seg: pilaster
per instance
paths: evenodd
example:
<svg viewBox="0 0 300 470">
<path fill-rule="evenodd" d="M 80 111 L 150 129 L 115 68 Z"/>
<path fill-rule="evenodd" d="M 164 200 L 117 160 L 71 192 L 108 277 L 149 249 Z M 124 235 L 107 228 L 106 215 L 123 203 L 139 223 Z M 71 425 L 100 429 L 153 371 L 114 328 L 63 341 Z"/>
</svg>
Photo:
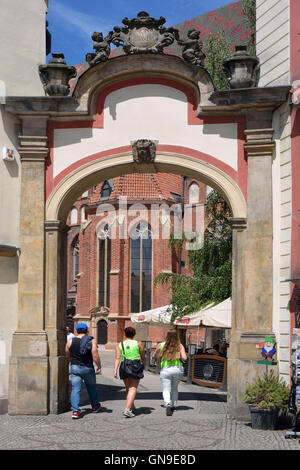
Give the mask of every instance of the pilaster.
<svg viewBox="0 0 300 470">
<path fill-rule="evenodd" d="M 66 410 L 68 406 L 68 363 L 65 356 L 66 335 L 65 324 L 66 298 L 66 257 L 67 253 L 66 246 L 67 241 L 66 234 L 69 228 L 63 221 L 45 221 L 46 251 L 45 267 L 46 265 L 45 280 L 45 328 L 48 336 L 49 358 L 50 371 L 49 376 L 50 381 L 49 386 L 49 411 L 52 413 L 58 413 Z"/>
<path fill-rule="evenodd" d="M 20 232 L 20 243 L 18 305 L 18 327 L 12 338 L 12 350 L 10 360 L 9 393 L 9 414 L 46 414 L 48 410 L 47 390 L 48 386 L 48 348 L 47 335 L 45 331 L 44 313 L 44 182 L 45 160 L 48 154 L 47 139 L 44 135 L 21 135 L 19 152 L 22 166 L 21 187 Z"/>
<path fill-rule="evenodd" d="M 266 372 L 257 363 L 258 357 L 256 343 L 261 342 L 266 334 L 272 335 L 273 283 L 273 242 L 272 207 L 272 158 L 275 145 L 273 141 L 273 128 L 252 129 L 253 120 L 250 125 L 251 129 L 245 130 L 246 140 L 244 147 L 248 162 L 247 189 L 247 226 L 241 219 L 232 219 L 233 239 L 232 325 L 229 362 L 228 367 L 228 414 L 238 419 L 249 419 L 248 407 L 243 403 L 243 396 L 247 382 L 257 375 Z"/>
</svg>

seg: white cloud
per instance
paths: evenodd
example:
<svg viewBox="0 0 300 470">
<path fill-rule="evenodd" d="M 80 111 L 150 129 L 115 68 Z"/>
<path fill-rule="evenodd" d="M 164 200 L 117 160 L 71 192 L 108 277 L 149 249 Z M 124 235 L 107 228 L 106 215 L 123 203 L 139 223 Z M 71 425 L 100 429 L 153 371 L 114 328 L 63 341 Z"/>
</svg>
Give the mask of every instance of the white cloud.
<svg viewBox="0 0 300 470">
<path fill-rule="evenodd" d="M 112 25 L 107 22 L 103 22 L 103 19 L 99 19 L 94 15 L 81 12 L 71 7 L 64 5 L 56 0 L 51 0 L 51 12 L 59 18 L 64 21 L 64 26 L 75 27 L 80 34 L 85 37 L 91 37 L 91 34 L 95 31 L 99 31 L 104 32 L 110 30 Z"/>
</svg>

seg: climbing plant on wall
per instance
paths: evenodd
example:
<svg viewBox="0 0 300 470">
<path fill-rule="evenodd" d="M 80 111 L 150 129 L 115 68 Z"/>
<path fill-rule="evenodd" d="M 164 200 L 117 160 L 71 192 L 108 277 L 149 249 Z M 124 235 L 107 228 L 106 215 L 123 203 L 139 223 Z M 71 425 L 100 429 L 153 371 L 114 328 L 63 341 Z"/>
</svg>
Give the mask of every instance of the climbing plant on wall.
<svg viewBox="0 0 300 470">
<path fill-rule="evenodd" d="M 251 28 L 252 32 L 248 41 L 248 51 L 251 55 L 255 56 L 256 54 L 256 0 L 243 0 L 242 3 L 242 7 L 243 13 L 246 19 L 247 24 Z"/>
<path fill-rule="evenodd" d="M 205 233 L 203 246 L 198 250 L 189 251 L 189 263 L 194 276 L 183 275 L 174 273 L 162 273 L 157 276 L 154 281 L 154 285 L 161 284 L 166 286 L 172 292 L 172 299 L 171 299 L 173 319 L 184 314 L 192 313 L 211 303 L 217 303 L 231 296 L 231 274 L 232 264 L 231 260 L 232 244 L 232 233 L 229 221 L 230 210 L 226 202 L 217 192 L 213 190 L 208 194 L 206 207 L 207 227 Z M 169 245 L 173 251 L 185 242 L 184 238 L 177 240 L 172 235 Z"/>
<path fill-rule="evenodd" d="M 205 67 L 210 74 L 215 84 L 217 89 L 230 89 L 228 76 L 222 65 L 223 61 L 231 56 L 233 52 L 230 39 L 225 31 L 223 29 L 222 31 L 210 36 L 205 43 L 203 48 L 206 55 L 205 63 Z M 256 0 L 242 0 L 242 8 L 246 23 L 248 28 L 251 29 L 251 33 L 247 43 L 247 49 L 250 55 L 256 56 L 256 45 Z"/>
<path fill-rule="evenodd" d="M 224 31 L 215 35 L 210 36 L 206 42 L 204 48 L 206 56 L 205 63 L 205 67 L 210 74 L 215 84 L 217 89 L 229 89 L 229 82 L 227 74 L 223 68 L 222 64 L 225 59 L 229 58 L 232 54 L 229 41 Z"/>
</svg>

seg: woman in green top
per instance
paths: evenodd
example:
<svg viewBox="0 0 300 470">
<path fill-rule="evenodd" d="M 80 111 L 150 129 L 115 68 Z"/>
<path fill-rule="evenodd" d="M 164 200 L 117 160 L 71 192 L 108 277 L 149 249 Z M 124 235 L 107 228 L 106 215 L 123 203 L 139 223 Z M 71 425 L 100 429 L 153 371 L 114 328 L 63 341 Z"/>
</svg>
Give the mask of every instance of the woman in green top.
<svg viewBox="0 0 300 470">
<path fill-rule="evenodd" d="M 176 330 L 168 330 L 165 342 L 158 345 L 154 353 L 153 357 L 159 356 L 161 363 L 160 377 L 163 388 L 163 397 L 167 416 L 172 416 L 172 410 L 176 408 L 178 397 L 178 386 L 183 375 L 183 368 L 181 359 L 186 361 L 187 357 L 184 347 L 180 342 L 178 334 Z"/>
<path fill-rule="evenodd" d="M 135 361 L 142 361 L 145 368 L 145 354 L 144 349 L 142 344 L 134 339 L 136 333 L 135 329 L 131 327 L 127 327 L 124 331 L 125 336 L 125 340 L 117 345 L 116 350 L 114 368 L 114 377 L 118 379 L 118 369 L 120 362 L 124 360 L 124 353 L 125 352 L 126 359 L 129 359 Z M 122 414 L 126 417 L 134 417 L 135 415 L 132 410 L 134 407 L 134 401 L 136 396 L 137 388 L 139 384 L 140 379 L 129 376 L 123 379 L 126 390 L 126 407 Z M 123 353 L 123 346 L 125 348 Z"/>
</svg>

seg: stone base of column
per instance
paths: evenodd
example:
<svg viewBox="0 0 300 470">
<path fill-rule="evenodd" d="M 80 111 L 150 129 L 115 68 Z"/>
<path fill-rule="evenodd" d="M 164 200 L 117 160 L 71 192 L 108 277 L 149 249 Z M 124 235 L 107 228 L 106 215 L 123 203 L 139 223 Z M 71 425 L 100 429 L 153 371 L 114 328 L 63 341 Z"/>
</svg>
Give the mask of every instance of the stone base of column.
<svg viewBox="0 0 300 470">
<path fill-rule="evenodd" d="M 45 331 L 16 331 L 13 336 L 12 343 L 12 354 L 10 358 L 9 391 L 9 398 L 8 413 L 11 415 L 45 415 L 49 413 L 48 398 L 48 378 L 49 374 L 48 347 L 47 337 Z"/>
<path fill-rule="evenodd" d="M 50 372 L 49 408 L 49 412 L 53 414 L 57 414 L 65 412 L 70 411 L 69 388 L 69 362 L 67 361 L 65 356 L 55 356 L 49 358 Z"/>
<path fill-rule="evenodd" d="M 275 337 L 272 333 L 250 332 L 236 332 L 235 337 L 232 337 L 230 343 L 230 358 L 228 359 L 227 386 L 228 395 L 227 398 L 227 417 L 236 419 L 242 421 L 250 421 L 250 414 L 248 405 L 243 402 L 243 397 L 247 384 L 252 382 L 258 375 L 261 376 L 266 372 L 266 366 L 270 372 L 272 369 L 277 374 L 277 365 L 264 365 L 256 363 L 260 360 L 259 351 L 256 347 L 256 343 L 262 343 L 266 335 Z"/>
<path fill-rule="evenodd" d="M 7 414 L 8 410 L 8 398 L 0 398 L 0 415 Z"/>
</svg>

